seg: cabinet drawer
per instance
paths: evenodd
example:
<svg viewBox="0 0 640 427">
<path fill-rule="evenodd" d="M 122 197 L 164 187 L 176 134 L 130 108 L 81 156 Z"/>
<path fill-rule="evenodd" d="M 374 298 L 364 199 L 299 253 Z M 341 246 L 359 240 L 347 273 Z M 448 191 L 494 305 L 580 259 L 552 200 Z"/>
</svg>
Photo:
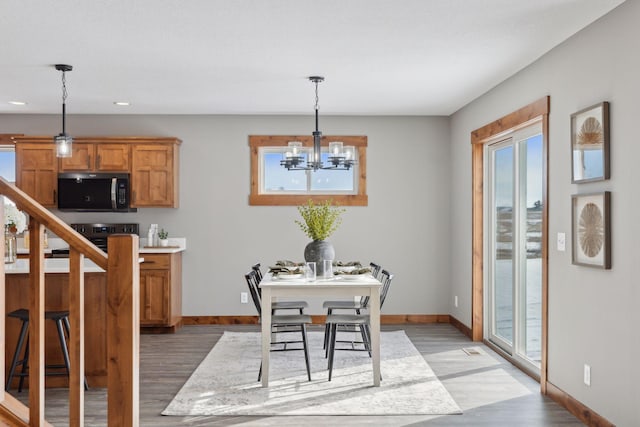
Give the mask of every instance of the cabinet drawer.
<svg viewBox="0 0 640 427">
<path fill-rule="evenodd" d="M 164 269 L 169 269 L 171 262 L 171 254 L 148 254 L 144 253 L 139 256 L 145 259 L 140 265 L 140 270 L 148 270 L 155 269 L 153 270 Z"/>
</svg>

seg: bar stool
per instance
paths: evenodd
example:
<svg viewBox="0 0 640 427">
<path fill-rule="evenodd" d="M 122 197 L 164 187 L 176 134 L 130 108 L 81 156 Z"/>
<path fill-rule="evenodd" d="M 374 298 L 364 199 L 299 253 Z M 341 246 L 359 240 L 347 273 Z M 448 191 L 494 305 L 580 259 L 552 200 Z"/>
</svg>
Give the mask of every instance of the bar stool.
<svg viewBox="0 0 640 427">
<path fill-rule="evenodd" d="M 29 342 L 28 332 L 29 318 L 29 310 L 25 309 L 18 309 L 7 314 L 7 316 L 21 320 L 22 324 L 16 348 L 14 353 L 5 388 L 5 391 L 9 391 L 14 376 L 20 376 L 18 392 L 22 391 L 24 381 L 24 377 L 28 376 Z M 60 346 L 65 364 L 59 365 L 45 365 L 45 375 L 51 376 L 56 375 L 65 375 L 69 376 L 70 368 L 69 356 L 66 342 L 65 331 L 67 336 L 70 334 L 69 311 L 45 311 L 45 319 L 54 321 L 56 325 Z M 67 372 L 46 372 L 46 369 L 62 369 L 63 367 Z M 84 381 L 85 390 L 88 390 L 88 384 L 85 376 Z M 22 367 L 20 374 L 15 372 L 20 364 Z M 23 347 L 25 348 L 23 359 L 18 359 L 22 353 Z"/>
</svg>

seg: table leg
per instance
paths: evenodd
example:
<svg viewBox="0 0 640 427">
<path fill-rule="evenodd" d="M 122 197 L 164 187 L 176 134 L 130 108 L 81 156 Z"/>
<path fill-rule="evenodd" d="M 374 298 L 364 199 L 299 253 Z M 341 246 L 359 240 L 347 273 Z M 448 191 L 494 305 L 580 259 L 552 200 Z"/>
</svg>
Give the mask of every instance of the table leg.
<svg viewBox="0 0 640 427">
<path fill-rule="evenodd" d="M 380 290 L 378 286 L 377 288 L 372 289 L 370 299 L 370 314 L 372 358 L 374 386 L 379 387 L 380 385 Z"/>
<path fill-rule="evenodd" d="M 268 286 L 262 289 L 261 302 L 261 319 L 262 359 L 262 387 L 268 387 L 269 383 L 269 370 L 271 338 L 271 290 Z"/>
</svg>

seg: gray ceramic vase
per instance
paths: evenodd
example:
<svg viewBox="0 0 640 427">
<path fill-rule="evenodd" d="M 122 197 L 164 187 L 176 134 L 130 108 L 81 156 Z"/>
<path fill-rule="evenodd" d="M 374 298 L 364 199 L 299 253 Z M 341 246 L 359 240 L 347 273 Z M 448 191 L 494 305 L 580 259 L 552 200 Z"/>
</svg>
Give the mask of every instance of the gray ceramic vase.
<svg viewBox="0 0 640 427">
<path fill-rule="evenodd" d="M 316 262 L 316 271 L 318 276 L 322 276 L 324 273 L 323 264 L 322 260 L 329 260 L 333 261 L 335 258 L 335 251 L 333 246 L 330 242 L 323 240 L 315 240 L 306 245 L 304 252 L 304 257 L 306 262 Z"/>
</svg>

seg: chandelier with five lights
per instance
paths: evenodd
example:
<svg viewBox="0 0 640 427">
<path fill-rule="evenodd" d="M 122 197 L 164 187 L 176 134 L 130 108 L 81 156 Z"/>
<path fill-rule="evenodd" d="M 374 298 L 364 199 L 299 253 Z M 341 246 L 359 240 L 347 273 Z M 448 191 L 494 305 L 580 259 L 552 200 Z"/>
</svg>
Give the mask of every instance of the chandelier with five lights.
<svg viewBox="0 0 640 427">
<path fill-rule="evenodd" d="M 312 132 L 313 138 L 313 150 L 311 151 L 303 147 L 302 141 L 289 141 L 288 148 L 284 154 L 280 164 L 288 170 L 305 170 L 316 171 L 320 169 L 329 170 L 348 170 L 356 163 L 355 156 L 355 147 L 351 146 L 343 146 L 343 142 L 337 141 L 329 142 L 327 164 L 323 164 L 321 146 L 322 133 L 319 129 L 319 108 L 318 83 L 324 81 L 324 77 L 318 76 L 310 76 L 308 79 L 315 84 L 315 131 Z"/>
</svg>

